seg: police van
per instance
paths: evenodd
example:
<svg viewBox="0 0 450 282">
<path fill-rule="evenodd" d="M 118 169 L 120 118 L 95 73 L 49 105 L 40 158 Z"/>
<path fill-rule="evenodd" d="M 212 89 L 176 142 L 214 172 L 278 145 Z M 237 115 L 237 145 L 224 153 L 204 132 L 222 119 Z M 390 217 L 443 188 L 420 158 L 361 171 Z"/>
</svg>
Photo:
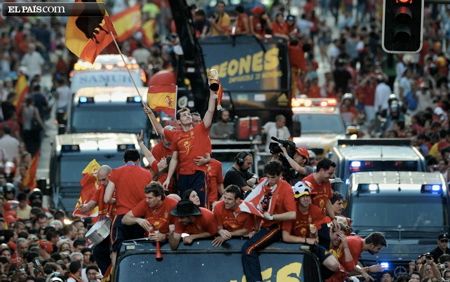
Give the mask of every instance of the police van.
<svg viewBox="0 0 450 282">
<path fill-rule="evenodd" d="M 137 133 L 141 130 L 148 131 L 149 125 L 148 119 L 142 107 L 142 103 L 146 103 L 147 89 L 143 87 L 138 88 L 130 87 L 86 87 L 77 91 L 73 98 L 72 104 L 69 113 L 69 118 L 67 128 L 59 130 L 61 134 L 65 130 L 70 133 L 103 132 L 130 133 Z"/>
<path fill-rule="evenodd" d="M 117 86 L 134 86 L 133 82 L 131 78 L 132 77 L 138 87 L 145 86 L 146 78 L 144 71 L 139 66 L 134 58 L 123 56 L 127 66 L 126 69 L 125 64 L 120 55 L 116 54 L 105 54 L 103 55 L 98 55 L 93 63 L 88 62 L 80 59 L 74 64 L 74 69 L 70 74 L 71 87 L 72 93 L 76 93 L 80 89 L 85 87 L 108 86 L 112 87 Z M 132 75 L 127 71 L 127 67 Z"/>
<path fill-rule="evenodd" d="M 172 251 L 167 243 L 161 245 L 161 255 L 158 255 L 154 243 L 144 239 L 124 242 L 120 251 L 116 265 L 114 276 L 116 282 L 137 281 L 194 281 L 198 282 L 221 281 L 225 282 L 238 281 L 246 281 L 242 268 L 241 257 L 241 249 L 245 239 L 232 239 L 227 241 L 220 247 L 212 247 L 211 240 L 199 240 L 188 246 L 181 244 L 176 251 Z M 323 281 L 320 274 L 320 264 L 316 256 L 298 244 L 275 243 L 260 252 L 260 258 L 263 281 L 283 282 L 290 281 L 319 282 Z"/>
<path fill-rule="evenodd" d="M 96 159 L 98 163 L 108 165 L 114 168 L 123 165 L 123 154 L 126 149 L 139 148 L 137 138 L 135 134 L 108 133 L 78 133 L 72 134 L 57 135 L 54 142 L 50 162 L 50 183 L 53 194 L 53 202 L 56 208 L 61 208 L 67 211 L 72 211 L 79 196 L 81 187 L 80 186 L 81 173 L 84 168 L 91 160 Z"/>
<path fill-rule="evenodd" d="M 374 171 L 426 171 L 426 162 L 423 156 L 416 148 L 411 145 L 411 141 L 407 139 L 343 139 L 338 141 L 337 146 L 332 149 L 330 158 L 336 163 L 336 169 L 335 173 L 336 177 L 342 180 L 342 183 L 336 183 L 334 189 L 346 195 L 350 175 L 355 172 Z"/>
<path fill-rule="evenodd" d="M 318 155 L 323 155 L 329 152 L 337 144 L 337 140 L 349 137 L 356 138 L 357 132 L 356 128 L 352 126 L 346 127 L 340 112 L 336 99 L 328 98 L 311 98 L 302 97 L 298 98 L 293 98 L 291 103 L 293 112 L 293 128 L 300 128 L 301 133 L 299 137 L 294 137 L 293 140 L 298 147 L 305 147 L 311 150 Z"/>
<path fill-rule="evenodd" d="M 376 262 L 372 256 L 362 254 L 362 261 L 368 265 L 382 262 L 384 267 L 394 272 L 397 276 L 403 272 L 408 272 L 408 262 L 416 259 L 418 255 L 426 253 L 435 248 L 437 235 L 449 231 L 449 216 L 448 193 L 444 177 L 439 172 L 383 171 L 375 172 L 356 172 L 351 175 L 349 182 L 347 213 L 352 219 L 353 231 L 363 236 L 375 231 L 383 232 L 387 240 L 387 247 L 376 256 Z"/>
</svg>

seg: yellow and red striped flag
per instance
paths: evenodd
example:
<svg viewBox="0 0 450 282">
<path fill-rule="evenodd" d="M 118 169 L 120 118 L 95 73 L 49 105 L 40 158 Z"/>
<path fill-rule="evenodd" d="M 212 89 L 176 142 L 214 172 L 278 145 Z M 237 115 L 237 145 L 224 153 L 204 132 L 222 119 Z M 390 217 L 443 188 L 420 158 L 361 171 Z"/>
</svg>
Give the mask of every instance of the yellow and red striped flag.
<svg viewBox="0 0 450 282">
<path fill-rule="evenodd" d="M 112 16 L 111 17 L 112 22 L 117 34 L 117 41 L 121 42 L 127 39 L 132 36 L 135 32 L 139 30 L 141 25 L 141 15 L 140 6 L 141 5 L 137 4 L 119 13 Z"/>
<path fill-rule="evenodd" d="M 141 28 L 141 32 L 143 36 L 143 40 L 144 44 L 146 47 L 150 47 L 152 46 L 154 42 L 155 26 L 155 21 L 154 19 L 150 19 L 143 24 Z"/>
<path fill-rule="evenodd" d="M 104 14 L 100 16 L 84 16 L 84 12 L 81 12 L 79 16 L 70 16 L 67 21 L 66 28 L 66 39 L 65 37 L 66 46 L 71 52 L 81 59 L 93 63 L 97 55 L 101 53 L 113 40 L 113 37 L 116 33 L 109 17 L 106 11 L 101 11 L 100 6 L 98 11 Z M 76 2 L 84 2 L 80 0 L 76 0 Z M 100 3 L 102 2 L 98 1 L 96 2 Z"/>
<path fill-rule="evenodd" d="M 148 91 L 147 98 L 147 102 L 149 107 L 153 110 L 159 112 L 163 112 L 172 117 L 175 118 L 177 99 L 177 86 L 173 84 L 168 85 L 154 85 L 150 86 Z"/>
<path fill-rule="evenodd" d="M 100 168 L 100 164 L 94 159 L 82 170 L 82 177 L 80 181 L 81 188 L 79 200 L 77 202 L 74 210 L 72 215 L 78 217 L 97 217 L 99 212 L 98 205 L 93 209 L 87 213 L 81 213 L 80 209 L 82 205 L 87 203 L 90 200 L 94 198 L 95 193 L 97 189 L 97 179 L 95 175 L 99 168 Z"/>
<path fill-rule="evenodd" d="M 15 97 L 13 103 L 16 109 L 16 113 L 19 114 L 21 111 L 23 103 L 27 94 L 28 94 L 29 88 L 27 79 L 25 75 L 21 74 L 18 79 L 15 86 Z"/>
</svg>

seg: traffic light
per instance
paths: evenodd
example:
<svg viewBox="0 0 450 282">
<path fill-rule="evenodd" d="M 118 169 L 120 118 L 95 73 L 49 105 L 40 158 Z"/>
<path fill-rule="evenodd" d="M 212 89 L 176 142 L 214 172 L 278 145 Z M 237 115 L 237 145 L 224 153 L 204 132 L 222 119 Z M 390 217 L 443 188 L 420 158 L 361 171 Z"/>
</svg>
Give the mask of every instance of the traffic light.
<svg viewBox="0 0 450 282">
<path fill-rule="evenodd" d="M 412 53 L 419 52 L 422 47 L 423 19 L 424 0 L 384 0 L 383 9 L 382 40 L 382 48 L 389 53 Z"/>
</svg>

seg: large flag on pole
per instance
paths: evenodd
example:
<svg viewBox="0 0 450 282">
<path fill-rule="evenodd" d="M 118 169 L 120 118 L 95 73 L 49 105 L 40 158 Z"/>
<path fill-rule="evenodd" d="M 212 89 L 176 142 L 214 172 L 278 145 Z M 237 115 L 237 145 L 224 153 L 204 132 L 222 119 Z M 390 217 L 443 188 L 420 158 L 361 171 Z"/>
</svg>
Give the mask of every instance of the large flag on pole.
<svg viewBox="0 0 450 282">
<path fill-rule="evenodd" d="M 163 112 L 172 117 L 175 118 L 176 111 L 177 97 L 177 86 L 173 84 L 168 85 L 154 85 L 150 86 L 148 91 L 147 98 L 147 102 L 149 107 L 153 110 L 159 112 Z"/>
<path fill-rule="evenodd" d="M 97 16 L 83 16 L 84 11 L 77 16 L 70 16 L 67 21 L 66 28 L 66 47 L 80 59 L 93 63 L 97 55 L 113 41 L 113 37 L 115 34 L 115 30 L 107 13 L 104 9 L 102 12 L 99 5 L 99 14 L 104 14 Z M 76 2 L 96 2 L 94 1 L 86 1 L 76 0 Z M 91 14 L 93 11 L 89 11 Z"/>
<path fill-rule="evenodd" d="M 121 42 L 127 39 L 140 29 L 141 25 L 141 16 L 140 5 L 137 4 L 119 13 L 112 16 L 111 17 L 112 22 L 114 27 L 117 34 L 117 41 Z"/>
<path fill-rule="evenodd" d="M 16 113 L 20 113 L 22 108 L 23 103 L 27 94 L 29 90 L 28 83 L 25 75 L 21 74 L 18 78 L 18 79 L 15 86 L 15 97 L 13 101 L 13 103 L 16 109 Z"/>
<path fill-rule="evenodd" d="M 89 200 L 93 198 L 93 194 L 97 191 L 97 180 L 95 175 L 99 168 L 100 168 L 100 164 L 94 159 L 82 170 L 82 177 L 80 181 L 81 188 L 79 200 L 77 202 L 75 208 L 73 212 L 73 216 L 84 217 L 97 217 L 99 212 L 98 205 L 87 214 L 81 213 L 80 209 L 82 205 L 86 204 Z"/>
<path fill-rule="evenodd" d="M 141 28 L 141 32 L 143 36 L 143 41 L 146 47 L 150 47 L 152 46 L 154 42 L 155 26 L 155 21 L 154 19 L 150 19 L 144 23 Z"/>
</svg>

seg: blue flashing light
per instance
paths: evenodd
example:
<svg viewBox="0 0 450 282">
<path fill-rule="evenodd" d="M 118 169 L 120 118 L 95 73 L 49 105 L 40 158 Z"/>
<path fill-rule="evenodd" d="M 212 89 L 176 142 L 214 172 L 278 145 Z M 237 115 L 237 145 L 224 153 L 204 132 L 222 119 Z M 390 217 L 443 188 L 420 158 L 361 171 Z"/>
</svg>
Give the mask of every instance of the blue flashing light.
<svg viewBox="0 0 450 282">
<path fill-rule="evenodd" d="M 385 270 L 391 269 L 390 268 L 390 266 L 389 262 L 380 262 L 380 266 Z"/>
<path fill-rule="evenodd" d="M 361 166 L 361 162 L 359 161 L 352 161 L 350 165 L 352 168 L 360 168 Z"/>
<path fill-rule="evenodd" d="M 142 99 L 140 96 L 131 96 L 127 97 L 127 103 L 141 103 Z"/>
<path fill-rule="evenodd" d="M 441 186 L 439 185 L 435 185 L 437 184 L 433 185 L 432 186 L 432 191 L 436 192 L 441 190 Z"/>
<path fill-rule="evenodd" d="M 133 144 L 120 144 L 118 145 L 117 146 L 117 150 L 120 151 L 126 151 L 128 149 L 135 149 L 135 145 Z"/>
<path fill-rule="evenodd" d="M 369 183 L 368 188 L 370 192 L 375 192 L 379 189 L 377 184 L 370 184 Z"/>
<path fill-rule="evenodd" d="M 444 193 L 441 185 L 437 184 L 423 184 L 421 188 L 421 193 L 438 194 Z"/>
<path fill-rule="evenodd" d="M 78 145 L 62 145 L 61 147 L 61 151 L 64 152 L 79 152 L 80 150 L 80 146 Z"/>
<path fill-rule="evenodd" d="M 94 98 L 92 97 L 80 96 L 79 99 L 79 103 L 81 104 L 94 103 Z"/>
<path fill-rule="evenodd" d="M 365 194 L 368 193 L 372 194 L 379 193 L 380 191 L 379 185 L 376 183 L 362 183 L 357 185 L 357 193 Z"/>
</svg>

